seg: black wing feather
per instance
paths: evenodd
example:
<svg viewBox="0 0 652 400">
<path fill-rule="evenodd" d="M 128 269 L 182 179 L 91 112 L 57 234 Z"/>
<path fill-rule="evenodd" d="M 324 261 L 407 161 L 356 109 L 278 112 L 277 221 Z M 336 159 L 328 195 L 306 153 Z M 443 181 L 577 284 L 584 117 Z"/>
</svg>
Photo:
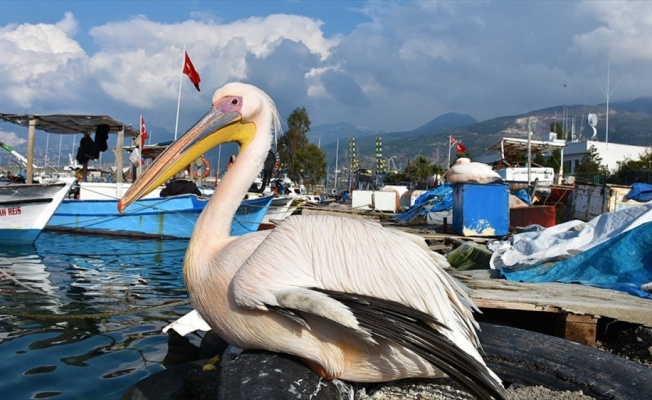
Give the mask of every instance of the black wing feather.
<svg viewBox="0 0 652 400">
<path fill-rule="evenodd" d="M 448 329 L 445 325 L 430 315 L 397 302 L 360 295 L 317 289 L 313 289 L 324 293 L 346 305 L 356 317 L 361 326 L 375 335 L 405 347 L 434 365 L 475 395 L 481 399 L 506 399 L 506 394 L 502 385 L 493 378 L 486 367 L 428 324 L 433 324 Z"/>
</svg>

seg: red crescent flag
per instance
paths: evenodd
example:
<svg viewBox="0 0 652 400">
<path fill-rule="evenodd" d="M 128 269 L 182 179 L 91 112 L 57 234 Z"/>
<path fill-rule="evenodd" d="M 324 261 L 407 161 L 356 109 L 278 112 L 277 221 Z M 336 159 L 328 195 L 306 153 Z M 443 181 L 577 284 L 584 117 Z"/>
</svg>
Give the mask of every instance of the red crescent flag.
<svg viewBox="0 0 652 400">
<path fill-rule="evenodd" d="M 185 54 L 185 59 L 182 73 L 187 75 L 198 91 L 200 91 L 199 85 L 200 81 L 200 77 L 198 72 L 195 69 L 186 51 Z"/>
<path fill-rule="evenodd" d="M 465 146 L 458 142 L 456 144 L 455 142 L 455 147 L 458 152 L 463 153 L 465 152 L 466 148 Z"/>
<path fill-rule="evenodd" d="M 141 114 L 140 119 L 140 128 L 141 146 L 141 150 L 145 144 L 146 140 L 149 136 L 147 132 L 145 124 L 144 118 Z"/>
</svg>

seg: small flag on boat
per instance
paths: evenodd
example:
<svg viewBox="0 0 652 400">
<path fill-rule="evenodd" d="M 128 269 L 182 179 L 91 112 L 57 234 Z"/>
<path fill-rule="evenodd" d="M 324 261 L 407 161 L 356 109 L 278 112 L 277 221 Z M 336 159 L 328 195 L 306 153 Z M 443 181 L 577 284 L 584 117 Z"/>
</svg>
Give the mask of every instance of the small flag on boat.
<svg viewBox="0 0 652 400">
<path fill-rule="evenodd" d="M 195 69 L 186 51 L 185 53 L 185 60 L 183 68 L 183 73 L 187 75 L 198 91 L 200 91 L 199 85 L 200 79 L 199 73 Z"/>
</svg>

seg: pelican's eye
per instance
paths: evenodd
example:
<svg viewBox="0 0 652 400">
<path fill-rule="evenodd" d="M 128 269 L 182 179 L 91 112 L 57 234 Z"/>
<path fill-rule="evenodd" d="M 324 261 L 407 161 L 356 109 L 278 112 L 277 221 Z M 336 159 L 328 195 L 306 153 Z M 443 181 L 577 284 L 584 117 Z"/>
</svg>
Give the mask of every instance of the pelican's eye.
<svg viewBox="0 0 652 400">
<path fill-rule="evenodd" d="M 233 98 L 231 101 L 231 105 L 235 105 L 234 106 L 238 104 L 238 100 L 237 98 Z"/>
</svg>

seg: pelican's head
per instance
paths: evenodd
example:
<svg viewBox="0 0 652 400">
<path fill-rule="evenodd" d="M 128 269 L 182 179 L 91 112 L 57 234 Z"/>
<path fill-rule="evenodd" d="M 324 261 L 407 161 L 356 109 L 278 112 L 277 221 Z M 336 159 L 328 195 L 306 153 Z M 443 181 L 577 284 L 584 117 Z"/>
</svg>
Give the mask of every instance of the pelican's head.
<svg viewBox="0 0 652 400">
<path fill-rule="evenodd" d="M 146 195 L 172 177 L 178 172 L 211 149 L 223 143 L 237 142 L 242 153 L 255 139 L 271 142 L 271 129 L 260 129 L 257 125 L 269 126 L 272 122 L 272 129 L 280 130 L 280 120 L 273 102 L 262 90 L 250 85 L 239 83 L 229 83 L 216 91 L 213 96 L 211 109 L 185 133 L 174 142 L 158 157 L 151 164 L 123 196 L 118 205 L 119 212 L 123 210 L 130 204 Z M 263 138 L 256 138 L 257 134 Z"/>
</svg>

